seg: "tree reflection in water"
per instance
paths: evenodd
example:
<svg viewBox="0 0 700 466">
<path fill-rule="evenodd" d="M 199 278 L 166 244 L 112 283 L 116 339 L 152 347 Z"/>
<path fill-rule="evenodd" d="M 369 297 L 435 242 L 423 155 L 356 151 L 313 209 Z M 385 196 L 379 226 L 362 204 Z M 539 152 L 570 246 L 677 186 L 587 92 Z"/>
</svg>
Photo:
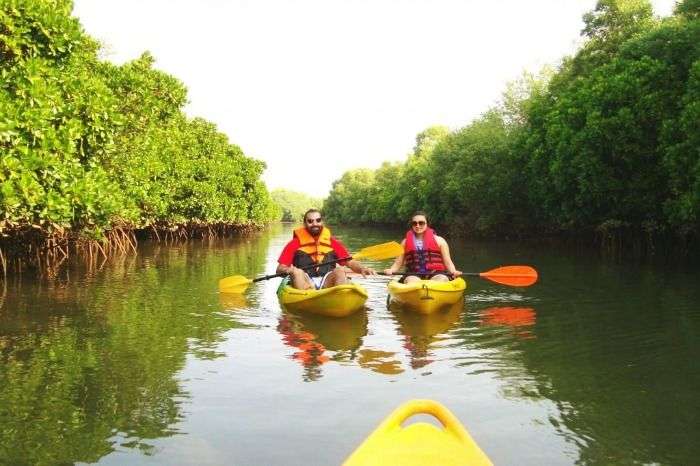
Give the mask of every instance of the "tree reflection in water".
<svg viewBox="0 0 700 466">
<path fill-rule="evenodd" d="M 154 454 L 153 440 L 175 435 L 183 418 L 182 404 L 190 397 L 178 376 L 188 358 L 213 359 L 223 356 L 218 347 L 228 330 L 246 327 L 229 313 L 211 312 L 209 300 L 212 286 L 228 268 L 253 276 L 263 270 L 266 240 L 250 244 L 240 241 L 214 241 L 205 244 L 191 243 L 166 247 L 158 245 L 149 253 L 144 251 L 138 256 L 116 258 L 97 268 L 73 264 L 55 275 L 44 277 L 25 276 L 21 283 L 10 283 L 0 317 L 0 464 L 71 464 L 77 462 L 94 462 L 118 449 L 135 449 L 146 455 Z M 227 254 L 211 254 L 218 249 Z"/>
</svg>

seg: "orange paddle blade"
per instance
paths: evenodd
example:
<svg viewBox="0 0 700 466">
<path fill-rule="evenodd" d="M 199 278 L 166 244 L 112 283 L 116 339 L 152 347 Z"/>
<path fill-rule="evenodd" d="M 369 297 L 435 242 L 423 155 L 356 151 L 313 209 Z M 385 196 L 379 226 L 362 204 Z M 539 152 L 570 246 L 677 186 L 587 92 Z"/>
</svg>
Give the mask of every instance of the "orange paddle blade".
<svg viewBox="0 0 700 466">
<path fill-rule="evenodd" d="M 240 275 L 237 275 L 224 278 L 219 280 L 219 291 L 222 293 L 229 293 L 240 294 L 244 292 L 252 281 L 252 280 Z"/>
<path fill-rule="evenodd" d="M 529 266 L 505 266 L 480 273 L 479 276 L 501 284 L 513 286 L 521 286 L 523 287 L 533 285 L 538 279 L 538 274 L 536 270 Z"/>
<path fill-rule="evenodd" d="M 354 259 L 366 258 L 374 260 L 382 260 L 396 257 L 403 254 L 403 247 L 397 242 L 393 241 L 391 242 L 383 243 L 378 245 L 370 246 L 362 249 L 353 255 Z"/>
</svg>

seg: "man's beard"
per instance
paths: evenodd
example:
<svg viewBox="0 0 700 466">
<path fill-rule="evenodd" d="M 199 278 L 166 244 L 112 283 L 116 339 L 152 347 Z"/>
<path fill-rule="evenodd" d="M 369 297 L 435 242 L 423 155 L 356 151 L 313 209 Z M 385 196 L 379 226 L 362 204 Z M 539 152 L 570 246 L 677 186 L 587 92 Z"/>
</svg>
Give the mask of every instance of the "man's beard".
<svg viewBox="0 0 700 466">
<path fill-rule="evenodd" d="M 314 225 L 314 226 L 309 227 L 309 231 L 311 235 L 315 237 L 320 235 L 322 228 L 323 227 Z"/>
</svg>

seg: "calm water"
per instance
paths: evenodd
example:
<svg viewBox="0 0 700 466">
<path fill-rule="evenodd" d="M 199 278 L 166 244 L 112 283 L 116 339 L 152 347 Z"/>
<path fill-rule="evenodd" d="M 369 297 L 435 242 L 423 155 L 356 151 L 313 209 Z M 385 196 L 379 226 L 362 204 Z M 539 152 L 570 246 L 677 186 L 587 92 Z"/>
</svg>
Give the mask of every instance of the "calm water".
<svg viewBox="0 0 700 466">
<path fill-rule="evenodd" d="M 41 279 L 26 276 L 9 281 L 0 295 L 0 464 L 60 464 L 73 463 L 186 465 L 219 464 L 264 465 L 339 464 L 392 409 L 410 398 L 435 398 L 453 411 L 496 465 L 699 464 L 700 448 L 700 272 L 607 263 L 595 257 L 508 244 L 451 243 L 456 264 L 465 271 L 478 272 L 506 264 L 530 264 L 540 270 L 540 283 L 528 288 L 513 288 L 471 279 L 465 304 L 429 317 L 386 308 L 383 280 L 364 280 L 370 296 L 366 309 L 345 319 L 325 319 L 282 312 L 275 296 L 277 279 L 251 286 L 243 297 L 220 296 L 216 291 L 218 278 L 239 274 L 251 277 L 273 272 L 277 255 L 291 234 L 291 226 L 276 226 L 255 238 L 180 245 L 142 245 L 140 256 L 122 258 L 86 269 L 75 267 Z M 352 250 L 400 237 L 394 232 L 336 230 Z"/>
</svg>

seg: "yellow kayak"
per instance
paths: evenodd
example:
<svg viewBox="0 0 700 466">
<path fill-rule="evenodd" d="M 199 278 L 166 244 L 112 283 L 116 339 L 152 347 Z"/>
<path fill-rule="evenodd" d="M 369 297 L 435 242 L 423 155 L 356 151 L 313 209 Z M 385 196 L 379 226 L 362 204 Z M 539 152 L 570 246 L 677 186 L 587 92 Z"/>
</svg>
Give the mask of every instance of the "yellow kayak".
<svg viewBox="0 0 700 466">
<path fill-rule="evenodd" d="M 410 309 L 423 314 L 430 314 L 440 309 L 456 303 L 463 299 L 464 292 L 466 288 L 466 282 L 461 277 L 450 281 L 442 282 L 431 280 L 423 280 L 408 284 L 401 283 L 397 280 L 393 280 L 389 282 L 388 287 L 390 297 L 395 301 Z"/>
<path fill-rule="evenodd" d="M 288 279 L 284 279 L 278 288 L 277 293 L 280 302 L 287 310 L 298 312 L 306 312 L 335 317 L 344 317 L 362 308 L 368 297 L 366 290 L 358 284 L 347 284 L 321 289 L 300 290 L 290 286 Z"/>
<path fill-rule="evenodd" d="M 373 465 L 380 466 L 389 465 L 396 466 L 429 465 L 454 466 L 460 465 L 469 466 L 493 466 L 492 462 L 480 448 L 455 416 L 441 404 L 431 400 L 412 400 L 399 407 L 382 422 L 375 430 L 344 462 L 342 466 L 364 466 Z M 419 414 L 430 414 L 439 420 L 443 427 L 439 428 L 432 424 L 422 422 L 418 422 L 402 427 L 402 423 L 412 416 Z"/>
</svg>

